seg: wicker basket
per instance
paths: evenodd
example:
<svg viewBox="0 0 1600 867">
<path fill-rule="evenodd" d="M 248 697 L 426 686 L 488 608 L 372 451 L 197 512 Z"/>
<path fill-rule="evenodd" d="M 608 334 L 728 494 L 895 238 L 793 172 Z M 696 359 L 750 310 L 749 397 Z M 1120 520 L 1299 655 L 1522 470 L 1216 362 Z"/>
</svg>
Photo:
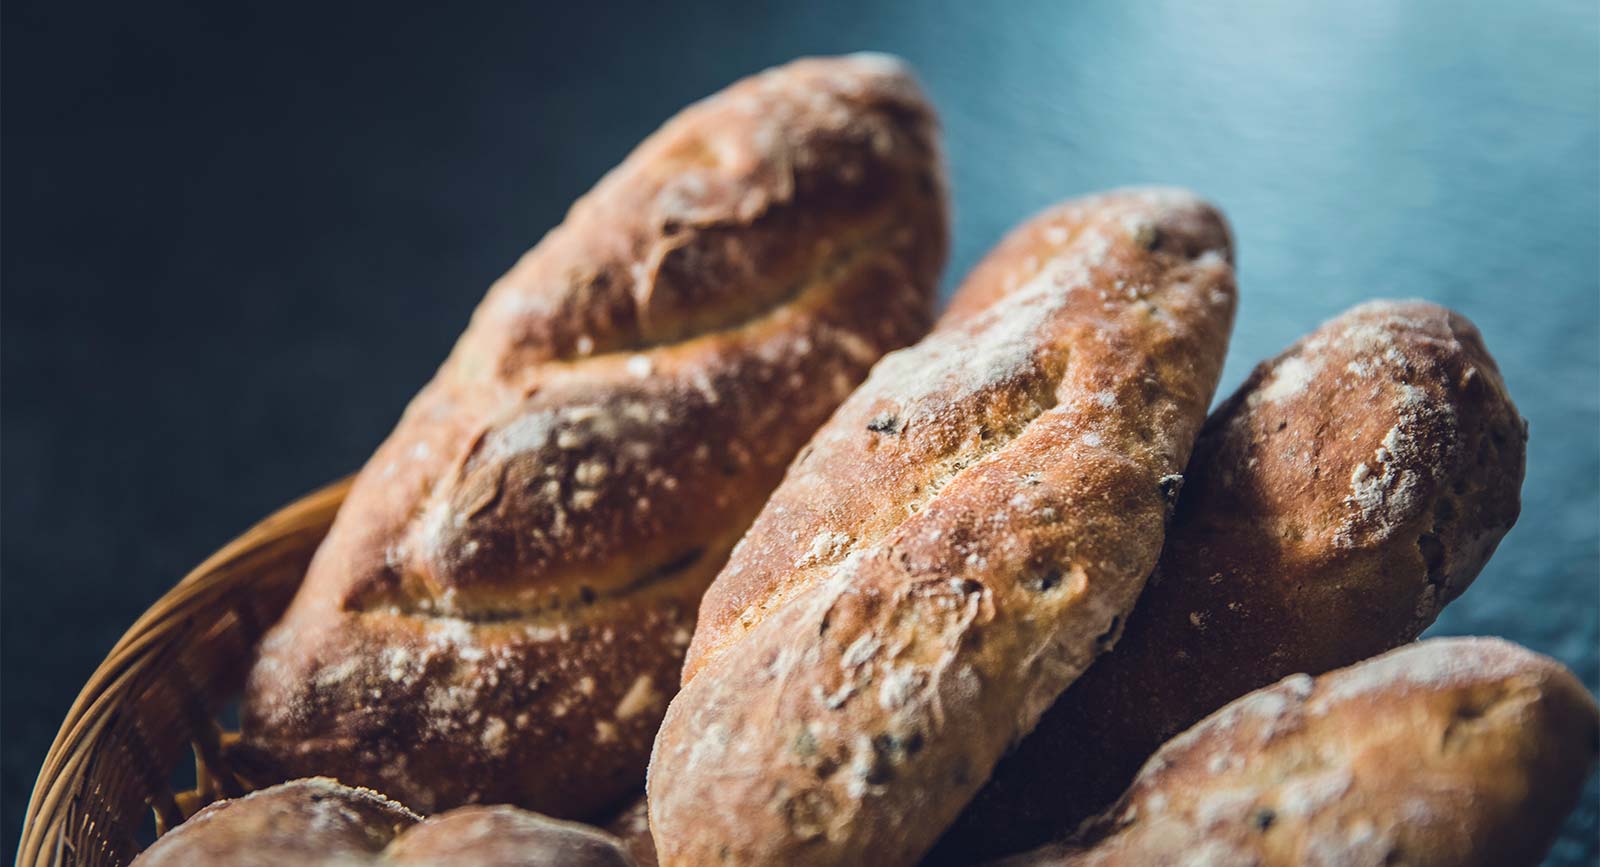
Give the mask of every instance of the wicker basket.
<svg viewBox="0 0 1600 867">
<path fill-rule="evenodd" d="M 76 699 L 49 750 L 26 811 L 17 864 L 119 867 L 131 861 L 143 845 L 215 799 L 243 794 L 252 787 L 224 762 L 224 747 L 232 736 L 216 718 L 238 694 L 255 644 L 285 609 L 348 489 L 348 479 L 311 494 L 274 513 L 202 563 L 144 613 L 111 650 Z M 184 777 L 186 746 L 194 753 L 193 789 Z"/>
</svg>

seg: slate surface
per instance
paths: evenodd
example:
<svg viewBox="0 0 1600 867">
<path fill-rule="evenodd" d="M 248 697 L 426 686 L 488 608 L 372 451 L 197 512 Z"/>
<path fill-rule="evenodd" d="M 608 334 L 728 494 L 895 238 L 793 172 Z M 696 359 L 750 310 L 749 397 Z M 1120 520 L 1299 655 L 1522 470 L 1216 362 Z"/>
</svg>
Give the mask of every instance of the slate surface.
<svg viewBox="0 0 1600 867">
<path fill-rule="evenodd" d="M 1600 263 L 1600 12 L 1588 2 L 1092 3 L 839 2 L 705 6 L 574 4 L 466 9 L 437 4 L 178 4 L 10 0 L 3 13 L 3 341 L 3 547 L 0 551 L 4 732 L 0 745 L 4 859 L 11 860 L 26 797 L 48 742 L 77 689 L 121 631 L 187 568 L 269 509 L 358 466 L 447 350 L 483 290 L 634 142 L 677 108 L 740 75 L 797 55 L 877 47 L 915 62 L 943 112 L 957 201 L 950 286 L 1010 224 L 1057 199 L 1122 183 L 1189 184 L 1229 212 L 1240 243 L 1242 306 L 1223 388 L 1322 319 L 1370 296 L 1419 296 L 1455 306 L 1480 324 L 1532 429 L 1523 518 L 1480 579 L 1433 631 L 1502 634 L 1565 660 L 1595 690 L 1600 683 Z M 1594 780 L 1549 864 L 1595 864 L 1598 790 Z"/>
</svg>

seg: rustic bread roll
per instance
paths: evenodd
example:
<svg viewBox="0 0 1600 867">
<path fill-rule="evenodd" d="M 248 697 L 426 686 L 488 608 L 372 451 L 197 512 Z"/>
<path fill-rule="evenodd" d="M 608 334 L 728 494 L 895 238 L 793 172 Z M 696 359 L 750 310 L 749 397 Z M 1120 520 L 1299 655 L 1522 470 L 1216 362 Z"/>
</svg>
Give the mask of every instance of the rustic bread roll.
<svg viewBox="0 0 1600 867">
<path fill-rule="evenodd" d="M 1235 304 L 1228 231 L 1218 212 L 1184 192 L 1146 189 L 1068 203 L 1022 226 L 979 266 L 933 334 L 917 346 L 886 358 L 802 452 L 703 602 L 680 696 L 671 704 L 655 745 L 649 781 L 649 819 L 662 863 L 904 864 L 919 858 L 983 781 L 1001 754 L 1110 641 L 1156 559 L 1172 494 L 1218 376 Z"/>
<path fill-rule="evenodd" d="M 1080 844 L 1061 844 L 1003 862 L 1014 867 L 1149 867 L 1196 864 L 1236 867 L 1302 867 L 1307 864 L 1358 867 L 1512 867 L 1538 864 L 1574 804 L 1595 761 L 1600 714 L 1584 687 L 1555 661 L 1499 639 L 1434 639 L 1316 678 L 1300 674 L 1239 699 L 1160 748 L 1112 814 Z"/>
<path fill-rule="evenodd" d="M 277 785 L 241 797 L 213 803 L 164 835 L 134 860 L 133 867 L 191 867 L 198 864 L 226 867 L 278 867 L 282 865 L 362 864 L 372 862 L 398 835 L 421 820 L 418 814 L 370 789 L 346 787 L 329 778 L 308 778 Z"/>
<path fill-rule="evenodd" d="M 1116 798 L 1159 744 L 1232 699 L 1295 672 L 1322 673 L 1413 640 L 1472 581 L 1518 515 L 1527 431 L 1476 328 L 1457 313 L 1423 302 L 1372 302 L 1355 307 L 1256 369 L 1239 390 L 1213 413 L 1199 437 L 1165 548 L 1116 648 L 1104 656 L 1045 713 L 1036 729 L 1007 758 L 932 854 L 935 863 L 962 864 L 1039 845 L 1070 831 Z"/>
<path fill-rule="evenodd" d="M 382 789 L 426 812 L 470 802 L 507 802 L 565 816 L 587 816 L 640 790 L 652 735 L 677 679 L 698 599 L 800 446 L 884 352 L 913 340 L 925 329 L 946 244 L 946 216 L 934 115 L 902 64 L 879 55 L 798 61 L 739 83 L 671 119 L 573 207 L 570 215 L 493 287 L 452 354 L 360 475 L 288 613 L 264 642 L 244 699 L 242 760 L 261 781 L 318 773 Z"/>
<path fill-rule="evenodd" d="M 634 867 L 619 840 L 597 829 L 504 806 L 462 808 L 423 820 L 397 803 L 369 790 L 343 786 L 326 777 L 293 781 L 209 806 L 159 840 L 133 862 L 136 867 L 211 865 L 218 867 L 464 867 Z"/>
</svg>

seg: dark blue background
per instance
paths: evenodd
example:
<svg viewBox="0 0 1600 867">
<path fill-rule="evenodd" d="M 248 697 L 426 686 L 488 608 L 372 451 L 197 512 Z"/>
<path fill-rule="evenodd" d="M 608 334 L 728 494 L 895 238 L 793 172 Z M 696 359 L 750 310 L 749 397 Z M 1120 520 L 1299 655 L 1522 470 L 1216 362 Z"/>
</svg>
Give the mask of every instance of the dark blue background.
<svg viewBox="0 0 1600 867">
<path fill-rule="evenodd" d="M 8 0 L 3 9 L 3 368 L 3 737 L 4 859 L 11 860 L 22 810 L 47 745 L 77 689 L 123 629 L 185 570 L 271 508 L 360 465 L 452 343 L 484 289 L 629 147 L 676 109 L 744 74 L 798 55 L 877 47 L 911 59 L 943 112 L 955 194 L 955 244 L 947 288 L 1013 223 L 1054 200 L 1137 181 L 1187 184 L 1220 202 L 1232 217 L 1240 247 L 1242 303 L 1224 387 L 1324 318 L 1369 296 L 1420 296 L 1457 307 L 1479 323 L 1532 430 L 1523 517 L 1477 585 L 1444 615 L 1435 632 L 1503 634 L 1567 661 L 1594 691 L 1600 683 L 1600 48 L 1600 15 L 1594 3 L 1427 0 L 1300 3 L 743 3 L 685 9 L 592 3 L 481 9 L 327 5 Z M 1550 863 L 1576 866 L 1596 859 L 1595 781 Z"/>
</svg>

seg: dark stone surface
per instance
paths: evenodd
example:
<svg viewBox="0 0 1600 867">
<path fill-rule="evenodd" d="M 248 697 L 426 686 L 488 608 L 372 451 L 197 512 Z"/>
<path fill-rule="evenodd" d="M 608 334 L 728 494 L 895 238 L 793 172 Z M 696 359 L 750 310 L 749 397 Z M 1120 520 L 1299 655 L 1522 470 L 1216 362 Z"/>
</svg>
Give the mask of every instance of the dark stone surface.
<svg viewBox="0 0 1600 867">
<path fill-rule="evenodd" d="M 37 766 L 75 692 L 123 629 L 186 569 L 271 508 L 358 466 L 445 353 L 487 285 L 637 140 L 677 108 L 741 75 L 800 54 L 876 48 L 906 55 L 918 68 L 943 112 L 957 200 L 950 286 L 1009 225 L 1058 198 L 1142 181 L 1190 185 L 1225 206 L 1238 233 L 1243 299 L 1224 387 L 1324 318 L 1370 296 L 1419 296 L 1457 307 L 1480 324 L 1532 429 L 1523 518 L 1488 569 L 1434 632 L 1502 634 L 1565 660 L 1596 690 L 1600 639 L 1600 264 L 1600 15 L 1592 2 L 1389 1 L 1206 4 L 837 2 L 672 9 L 670 4 L 483 5 L 195 4 L 10 0 L 3 9 L 3 68 L 3 530 L 3 842 L 8 862 Z M 1598 791 L 1594 781 L 1550 864 L 1595 863 Z"/>
</svg>

